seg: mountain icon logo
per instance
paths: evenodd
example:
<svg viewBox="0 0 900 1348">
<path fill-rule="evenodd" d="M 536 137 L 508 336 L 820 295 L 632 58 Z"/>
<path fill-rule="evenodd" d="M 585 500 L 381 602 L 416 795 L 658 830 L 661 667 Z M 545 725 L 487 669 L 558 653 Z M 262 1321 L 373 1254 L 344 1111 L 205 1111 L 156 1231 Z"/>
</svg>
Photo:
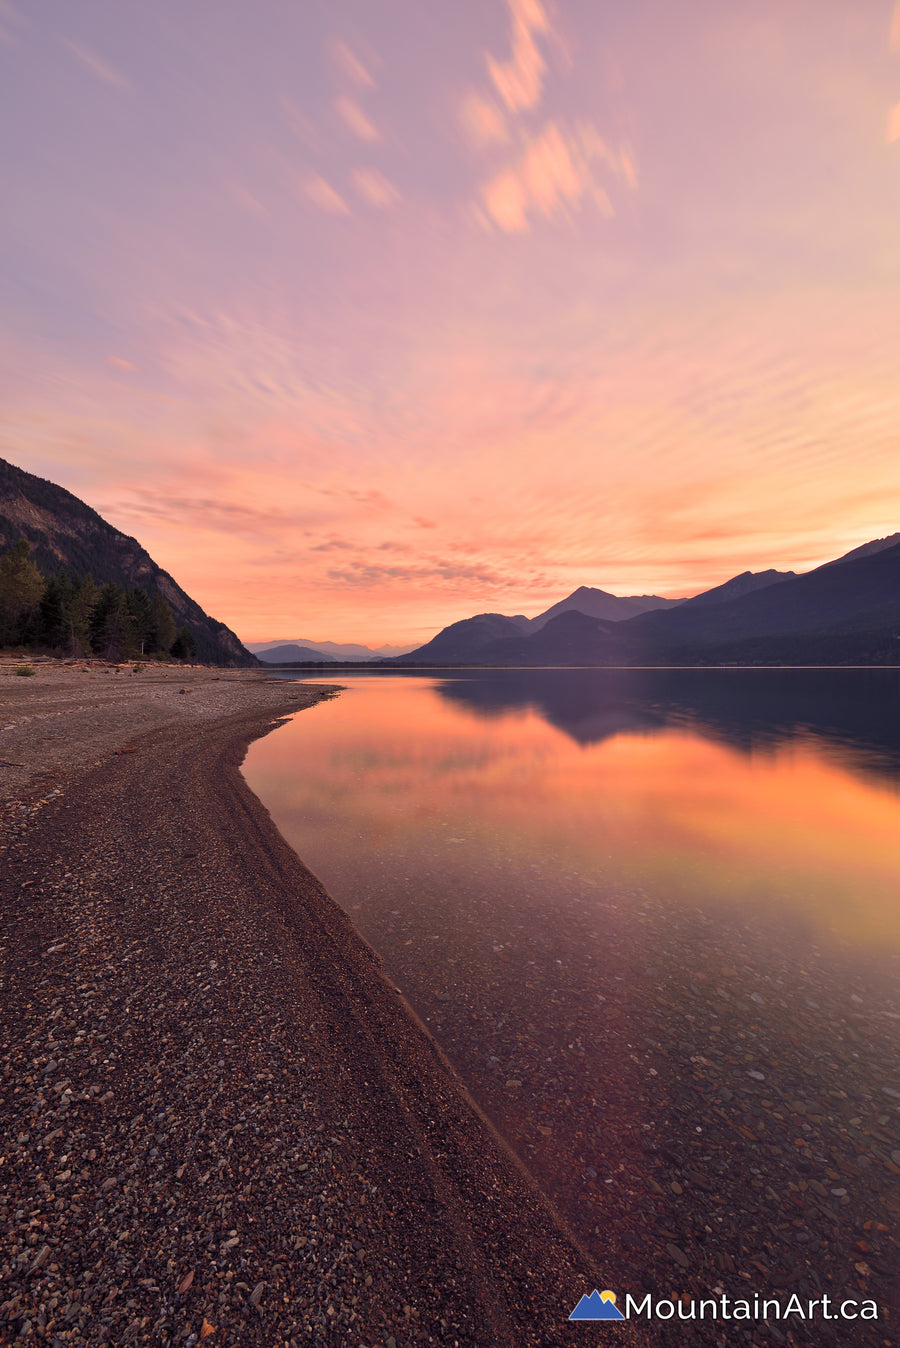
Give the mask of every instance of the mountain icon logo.
<svg viewBox="0 0 900 1348">
<path fill-rule="evenodd" d="M 595 1288 L 590 1295 L 583 1295 L 569 1317 L 569 1321 L 577 1321 L 624 1320 L 625 1316 L 616 1307 L 616 1294 L 609 1290 L 599 1291 Z"/>
</svg>

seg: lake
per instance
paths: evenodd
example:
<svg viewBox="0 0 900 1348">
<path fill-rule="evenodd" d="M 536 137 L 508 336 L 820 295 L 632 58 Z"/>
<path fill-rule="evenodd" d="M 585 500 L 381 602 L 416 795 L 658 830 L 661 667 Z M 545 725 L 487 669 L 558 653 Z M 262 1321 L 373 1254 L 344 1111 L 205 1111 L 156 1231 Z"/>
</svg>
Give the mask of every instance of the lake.
<svg viewBox="0 0 900 1348">
<path fill-rule="evenodd" d="M 737 1286 L 814 1291 L 829 1282 L 887 1306 L 896 1299 L 900 1179 L 900 670 L 479 670 L 382 674 L 340 670 L 332 678 L 346 690 L 252 745 L 242 771 L 289 842 L 382 956 L 387 970 L 443 1049 L 480 1106 L 524 1162 L 584 1247 L 626 1288 Z"/>
</svg>

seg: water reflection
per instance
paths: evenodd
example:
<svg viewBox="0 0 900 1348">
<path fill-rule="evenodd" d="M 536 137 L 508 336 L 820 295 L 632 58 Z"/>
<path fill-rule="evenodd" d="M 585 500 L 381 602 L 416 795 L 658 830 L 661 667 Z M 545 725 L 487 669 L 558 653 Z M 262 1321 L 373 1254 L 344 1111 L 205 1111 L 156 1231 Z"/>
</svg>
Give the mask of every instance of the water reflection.
<svg viewBox="0 0 900 1348">
<path fill-rule="evenodd" d="M 857 761 L 900 775 L 900 673 L 896 669 L 620 670 L 568 670 L 508 670 L 444 679 L 436 684 L 441 696 L 482 716 L 498 716 L 515 709 L 531 709 L 581 744 L 593 744 L 629 729 L 652 730 L 689 722 L 707 734 L 713 734 L 744 750 L 799 736 L 820 736 L 824 746 L 853 750 Z"/>
<path fill-rule="evenodd" d="M 614 1252 L 631 1287 L 669 1286 L 673 1245 L 690 1260 L 678 1277 L 707 1287 L 751 1259 L 756 1270 L 795 1266 L 798 1228 L 821 1277 L 843 1278 L 853 1239 L 890 1245 L 891 1149 L 900 1150 L 897 959 L 900 943 L 900 799 L 896 787 L 895 671 L 644 671 L 567 670 L 346 678 L 347 691 L 252 746 L 244 771 L 287 838 L 368 938 L 482 1104 L 594 1252 Z M 809 1174 L 824 1189 L 829 1220 L 800 1203 Z"/>
</svg>

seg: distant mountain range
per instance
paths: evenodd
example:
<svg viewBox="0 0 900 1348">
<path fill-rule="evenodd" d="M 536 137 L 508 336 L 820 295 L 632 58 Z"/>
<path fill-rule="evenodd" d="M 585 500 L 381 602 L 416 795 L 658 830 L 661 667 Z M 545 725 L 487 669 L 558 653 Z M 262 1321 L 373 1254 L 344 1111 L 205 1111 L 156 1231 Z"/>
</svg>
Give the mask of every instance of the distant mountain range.
<svg viewBox="0 0 900 1348">
<path fill-rule="evenodd" d="M 429 642 L 393 663 L 537 666 L 558 665 L 855 664 L 900 664 L 900 535 L 872 541 L 805 574 L 778 571 L 746 572 L 691 599 L 667 601 L 651 595 L 623 599 L 584 587 L 534 619 L 485 613 L 450 625 Z"/>
<path fill-rule="evenodd" d="M 136 540 L 120 532 L 76 496 L 57 485 L 22 470 L 0 458 L 0 553 L 7 551 L 23 535 L 31 545 L 30 558 L 44 575 L 52 576 L 62 572 L 72 577 L 90 576 L 100 585 L 111 581 L 126 588 L 139 586 L 151 596 L 160 595 L 168 602 L 177 624 L 186 627 L 193 637 L 198 661 L 227 666 L 256 666 L 258 662 L 228 627 L 210 617 L 149 555 Z"/>
<path fill-rule="evenodd" d="M 264 663 L 286 663 L 294 661 L 319 662 L 366 662 L 400 656 L 414 649 L 414 645 L 387 645 L 375 648 L 353 643 L 335 643 L 328 641 L 320 642 L 301 637 L 244 643 Z"/>
<path fill-rule="evenodd" d="M 257 658 L 265 663 L 280 664 L 301 662 L 330 663 L 335 661 L 336 657 L 302 644 L 289 643 L 268 648 L 257 653 Z"/>
</svg>

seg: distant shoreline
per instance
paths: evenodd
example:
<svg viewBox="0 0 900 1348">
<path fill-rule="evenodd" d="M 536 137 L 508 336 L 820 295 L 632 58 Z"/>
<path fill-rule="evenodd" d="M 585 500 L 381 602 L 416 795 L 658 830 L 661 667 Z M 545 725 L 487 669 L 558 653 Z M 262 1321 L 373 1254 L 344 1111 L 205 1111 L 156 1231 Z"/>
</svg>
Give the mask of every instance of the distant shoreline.
<svg viewBox="0 0 900 1348">
<path fill-rule="evenodd" d="M 832 669 L 837 670 L 860 669 L 900 669 L 900 661 L 896 663 L 876 664 L 743 664 L 725 662 L 712 664 L 681 664 L 577 665 L 573 664 L 535 665 L 498 665 L 442 662 L 433 664 L 403 663 L 392 664 L 361 662 L 336 663 L 332 662 L 312 663 L 263 664 L 263 670 L 301 670 L 332 671 L 338 673 L 364 669 L 373 672 L 389 673 L 399 670 L 410 672 L 449 669 L 471 669 L 483 672 L 494 670 L 612 670 L 622 671 L 631 670 L 787 670 Z"/>
</svg>

